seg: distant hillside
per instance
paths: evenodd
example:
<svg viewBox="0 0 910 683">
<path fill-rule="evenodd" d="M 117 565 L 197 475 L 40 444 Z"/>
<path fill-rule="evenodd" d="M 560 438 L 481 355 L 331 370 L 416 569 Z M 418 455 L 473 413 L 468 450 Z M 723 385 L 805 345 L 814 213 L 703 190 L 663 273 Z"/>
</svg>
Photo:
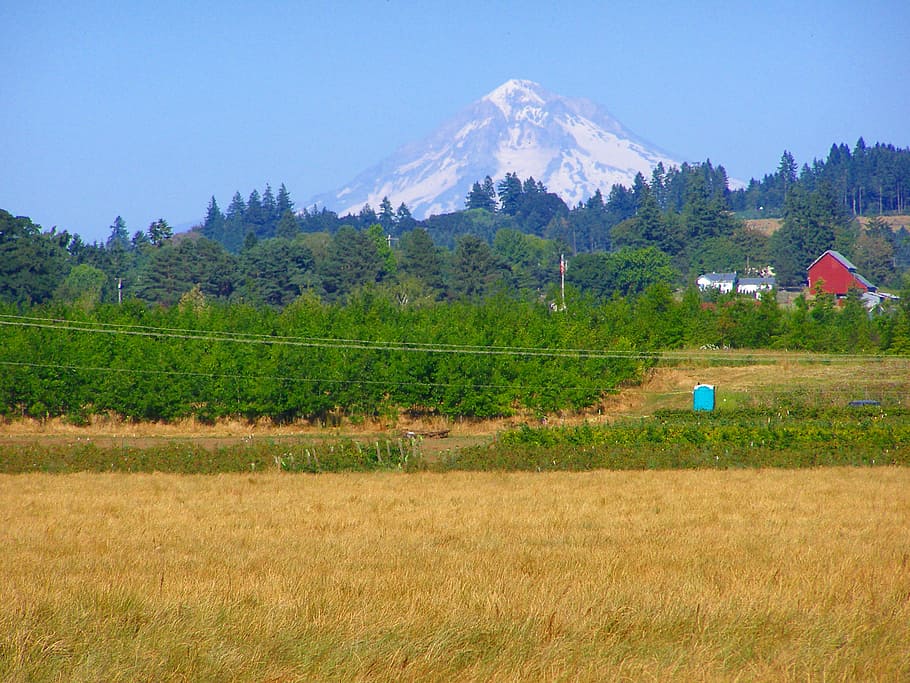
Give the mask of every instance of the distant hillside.
<svg viewBox="0 0 910 683">
<path fill-rule="evenodd" d="M 884 216 L 878 217 L 882 220 L 894 231 L 900 230 L 902 228 L 910 229 L 910 215 L 897 215 L 895 216 Z M 857 217 L 857 219 L 864 228 L 872 217 L 862 217 Z"/>
<path fill-rule="evenodd" d="M 769 236 L 778 230 L 782 224 L 782 219 L 775 219 L 753 219 L 745 220 L 744 222 L 747 228 L 758 232 L 767 236 Z"/>
<path fill-rule="evenodd" d="M 778 230 L 782 224 L 782 219 L 749 219 L 744 221 L 747 228 L 758 231 L 762 234 L 769 236 Z M 879 217 L 894 231 L 897 231 L 903 228 L 910 230 L 910 215 L 899 215 L 895 216 L 883 216 Z M 857 220 L 864 228 L 871 218 L 871 217 L 858 216 Z"/>
</svg>

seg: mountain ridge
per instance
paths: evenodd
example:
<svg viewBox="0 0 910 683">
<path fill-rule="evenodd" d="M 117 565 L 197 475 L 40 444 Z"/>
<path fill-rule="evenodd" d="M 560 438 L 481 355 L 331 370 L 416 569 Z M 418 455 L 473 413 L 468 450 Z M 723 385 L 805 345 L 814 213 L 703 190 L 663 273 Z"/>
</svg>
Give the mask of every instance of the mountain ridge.
<svg viewBox="0 0 910 683">
<path fill-rule="evenodd" d="M 497 181 L 511 171 L 522 178 L 533 177 L 572 206 L 600 190 L 606 195 L 614 183 L 630 186 L 639 171 L 647 177 L 657 163 L 678 167 L 682 162 L 633 133 L 598 104 L 583 98 L 570 98 L 554 94 L 531 80 L 511 79 L 468 106 L 422 139 L 405 145 L 361 173 L 343 187 L 317 196 L 310 202 L 343 214 L 356 213 L 367 203 L 375 209 L 385 196 L 397 207 L 403 202 L 417 219 L 461 209 L 473 183 L 489 176 Z"/>
</svg>

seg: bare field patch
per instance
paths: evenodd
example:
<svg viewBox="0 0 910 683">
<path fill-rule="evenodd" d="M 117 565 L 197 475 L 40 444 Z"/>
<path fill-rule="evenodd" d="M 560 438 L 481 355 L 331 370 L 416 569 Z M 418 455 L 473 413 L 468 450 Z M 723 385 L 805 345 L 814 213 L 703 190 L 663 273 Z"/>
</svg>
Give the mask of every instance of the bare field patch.
<svg viewBox="0 0 910 683">
<path fill-rule="evenodd" d="M 827 361 L 807 360 L 805 354 L 733 351 L 726 354 L 727 359 L 705 353 L 705 360 L 699 363 L 696 352 L 685 363 L 655 368 L 642 385 L 628 390 L 631 414 L 647 414 L 659 409 L 686 409 L 691 407 L 692 390 L 696 384 L 710 384 L 716 387 L 719 409 L 728 401 L 733 405 L 751 404 L 773 406 L 789 400 L 803 403 L 843 407 L 850 399 L 873 398 L 889 405 L 906 405 L 910 399 L 910 359 L 902 357 L 832 359 Z"/>
<path fill-rule="evenodd" d="M 910 227 L 910 216 L 906 215 L 888 215 L 886 216 L 878 216 L 877 218 L 885 223 L 890 229 L 895 231 L 899 230 L 903 227 Z M 857 217 L 858 221 L 863 228 L 867 227 L 870 219 L 866 217 Z"/>
<path fill-rule="evenodd" d="M 734 680 L 908 680 L 910 665 L 910 469 L 839 469 L 519 474 L 171 475 L 21 475 L 0 477 L 0 679 L 7 680 Z"/>
<path fill-rule="evenodd" d="M 760 233 L 764 235 L 769 236 L 778 230 L 779 230 L 783 223 L 782 219 L 774 218 L 769 219 L 748 219 L 744 221 L 746 228 Z"/>
<path fill-rule="evenodd" d="M 744 222 L 747 228 L 768 236 L 779 230 L 783 223 L 783 219 L 777 218 L 771 218 L 769 219 L 746 219 Z M 895 231 L 901 228 L 910 226 L 910 216 L 904 215 L 890 215 L 877 217 Z M 859 216 L 855 219 L 865 229 L 870 219 L 867 217 Z"/>
</svg>

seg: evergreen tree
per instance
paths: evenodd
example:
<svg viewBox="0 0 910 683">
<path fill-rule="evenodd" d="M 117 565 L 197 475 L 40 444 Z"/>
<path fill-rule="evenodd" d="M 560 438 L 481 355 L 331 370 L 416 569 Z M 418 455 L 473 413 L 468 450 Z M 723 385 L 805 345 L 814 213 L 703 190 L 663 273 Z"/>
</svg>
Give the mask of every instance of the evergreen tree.
<svg viewBox="0 0 910 683">
<path fill-rule="evenodd" d="M 300 232 L 298 222 L 296 217 L 290 209 L 286 209 L 282 215 L 277 225 L 275 232 L 276 237 L 288 240 L 292 240 Z"/>
<path fill-rule="evenodd" d="M 797 185 L 793 187 L 787 198 L 783 226 L 771 236 L 771 249 L 778 281 L 783 286 L 798 285 L 805 281 L 810 263 L 825 251 L 835 246 L 836 229 L 843 225 L 840 213 L 836 206 L 823 191 L 807 193 Z"/>
<path fill-rule="evenodd" d="M 797 183 L 797 164 L 793 156 L 790 152 L 785 150 L 781 158 L 776 176 L 778 180 L 782 200 L 785 200 L 789 190 Z"/>
<path fill-rule="evenodd" d="M 900 297 L 896 312 L 892 317 L 891 327 L 886 344 L 886 348 L 890 353 L 910 354 L 910 271 L 903 274 L 902 286 L 899 295 Z"/>
<path fill-rule="evenodd" d="M 400 264 L 399 269 L 402 274 L 419 279 L 430 289 L 432 294 L 437 297 L 445 291 L 444 260 L 429 234 L 424 228 L 417 227 L 402 235 L 400 242 Z"/>
<path fill-rule="evenodd" d="M 337 214 L 328 210 L 324 206 L 321 210 L 314 206 L 311 211 L 305 208 L 299 220 L 301 231 L 305 233 L 334 233 L 340 228 L 342 224 Z"/>
<path fill-rule="evenodd" d="M 198 285 L 204 295 L 214 297 L 229 297 L 236 283 L 236 261 L 220 244 L 202 237 L 197 239 L 183 239 L 176 243 L 172 241 L 164 243 L 160 248 L 153 250 L 149 258 L 141 268 L 136 294 L 144 300 L 169 306 L 176 304 L 181 296 Z"/>
<path fill-rule="evenodd" d="M 149 242 L 155 246 L 160 247 L 166 241 L 172 237 L 173 231 L 170 225 L 162 217 L 151 223 L 147 231 Z"/>
<path fill-rule="evenodd" d="M 202 233 L 208 238 L 219 242 L 223 242 L 225 237 L 225 217 L 222 213 L 214 196 L 212 196 L 206 211 L 206 216 L 203 224 Z"/>
<path fill-rule="evenodd" d="M 244 235 L 249 232 L 253 232 L 258 237 L 265 236 L 264 227 L 266 223 L 266 218 L 261 197 L 258 190 L 254 189 L 251 193 L 247 201 L 245 216 Z"/>
<path fill-rule="evenodd" d="M 488 199 L 491 208 L 487 209 L 494 213 L 498 208 L 497 203 L 497 192 L 493 180 L 488 174 L 483 180 L 481 188 L 483 193 Z"/>
<path fill-rule="evenodd" d="M 149 238 L 146 232 L 140 231 L 136 231 L 133 235 L 131 239 L 131 244 L 134 250 L 141 251 L 142 247 L 150 244 Z"/>
<path fill-rule="evenodd" d="M 646 193 L 650 191 L 646 180 L 641 172 L 637 172 L 633 180 L 633 184 L 631 189 L 632 197 L 636 211 L 641 205 Z"/>
<path fill-rule="evenodd" d="M 243 283 L 242 291 L 248 300 L 274 306 L 284 306 L 294 300 L 315 282 L 312 252 L 303 244 L 281 238 L 261 240 L 241 254 L 239 267 Z"/>
<path fill-rule="evenodd" d="M 365 229 L 379 221 L 377 214 L 372 208 L 368 202 L 362 208 L 358 215 L 357 220 L 359 226 Z"/>
<path fill-rule="evenodd" d="M 341 298 L 358 287 L 376 282 L 382 267 L 382 261 L 374 242 L 366 232 L 357 230 L 349 225 L 344 225 L 337 231 L 328 247 L 326 258 L 321 267 L 322 280 L 326 291 L 330 298 Z"/>
<path fill-rule="evenodd" d="M 614 184 L 611 189 L 605 205 L 607 221 L 607 227 L 610 228 L 634 216 L 636 211 L 636 207 L 635 200 L 630 190 L 619 184 Z"/>
<path fill-rule="evenodd" d="M 464 235 L 458 241 L 454 255 L 452 285 L 452 289 L 455 296 L 466 299 L 481 298 L 491 293 L 494 283 L 499 280 L 503 273 L 501 266 L 486 241 L 474 235 Z"/>
<path fill-rule="evenodd" d="M 607 209 L 606 204 L 599 188 L 584 205 L 584 212 L 589 251 L 603 250 L 608 252 L 611 247 Z"/>
<path fill-rule="evenodd" d="M 671 253 L 675 251 L 668 237 L 657 200 L 647 184 L 643 185 L 637 213 L 638 230 L 645 242 L 656 246 L 667 253 Z"/>
<path fill-rule="evenodd" d="M 263 221 L 259 236 L 267 238 L 274 236 L 276 227 L 281 215 L 278 211 L 278 207 L 272 189 L 267 183 L 262 198 L 262 211 Z"/>
<path fill-rule="evenodd" d="M 66 248 L 71 257 L 78 262 L 82 262 L 84 255 L 90 247 L 90 245 L 86 245 L 82 239 L 78 234 L 74 234 L 69 241 Z M 96 244 L 92 244 L 93 251 L 101 251 Z M 127 238 L 126 247 L 129 248 L 129 241 Z"/>
<path fill-rule="evenodd" d="M 554 242 L 547 240 L 512 229 L 504 228 L 497 231 L 493 244 L 493 252 L 508 272 L 506 276 L 510 291 L 531 297 L 556 283 L 559 275 L 559 250 Z"/>
<path fill-rule="evenodd" d="M 237 252 L 241 249 L 246 233 L 246 205 L 242 197 L 239 192 L 235 193 L 225 215 L 225 223 L 224 236 L 222 243 L 227 250 L 233 253 Z"/>
<path fill-rule="evenodd" d="M 380 211 L 378 217 L 378 221 L 382 229 L 386 235 L 391 235 L 396 233 L 396 216 L 388 196 L 384 196 L 380 204 Z"/>
<path fill-rule="evenodd" d="M 525 183 L 528 191 L 522 191 L 518 201 L 518 207 L 514 214 L 515 220 L 522 231 L 539 236 L 543 235 L 546 227 L 557 217 L 567 218 L 569 214 L 568 206 L 555 194 L 547 192 L 546 187 L 530 177 Z"/>
<path fill-rule="evenodd" d="M 665 185 L 666 179 L 666 170 L 662 162 L 659 162 L 652 171 L 650 187 L 652 193 L 661 211 L 667 211 L 667 194 Z"/>
<path fill-rule="evenodd" d="M 522 184 L 522 192 L 526 195 L 532 195 L 546 192 L 546 188 L 542 183 L 535 181 L 533 177 L 529 176 Z"/>
<path fill-rule="evenodd" d="M 396 211 L 396 223 L 399 233 L 404 233 L 414 229 L 417 225 L 417 221 L 413 218 L 409 209 L 403 202 L 402 202 Z"/>
<path fill-rule="evenodd" d="M 522 184 L 516 173 L 507 173 L 504 179 L 499 182 L 498 187 L 498 197 L 501 211 L 505 214 L 510 215 L 515 215 L 519 208 L 519 204 L 522 193 Z"/>
<path fill-rule="evenodd" d="M 126 224 L 122 217 L 118 215 L 115 219 L 114 223 L 110 226 L 110 234 L 105 244 L 107 249 L 125 249 L 129 247 L 129 236 Z"/>
<path fill-rule="evenodd" d="M 657 201 L 644 177 L 640 173 L 636 175 L 636 183 L 632 193 L 634 198 L 635 212 L 634 218 L 623 221 L 614 226 L 611 232 L 611 244 L 617 248 L 625 248 L 638 249 L 651 245 L 666 251 L 675 246 L 669 235 Z"/>
<path fill-rule="evenodd" d="M 276 203 L 277 204 L 276 208 L 279 216 L 283 216 L 286 211 L 293 211 L 294 207 L 294 204 L 284 183 L 282 183 L 279 188 Z"/>
<path fill-rule="evenodd" d="M 471 190 L 466 197 L 465 206 L 466 210 L 479 209 L 483 209 L 491 212 L 495 211 L 496 203 L 495 196 L 491 198 L 484 189 L 480 182 L 475 182 Z"/>
<path fill-rule="evenodd" d="M 573 254 L 583 251 L 609 250 L 611 245 L 607 209 L 602 194 L 598 188 L 585 204 L 580 204 L 569 212 L 567 224 L 570 232 L 564 235 L 555 234 L 549 230 L 547 234 L 551 238 L 561 239 L 564 243 L 570 246 Z M 550 228 L 561 224 L 555 221 Z"/>
<path fill-rule="evenodd" d="M 858 270 L 873 283 L 879 286 L 890 284 L 896 284 L 896 274 L 894 268 L 894 249 L 893 242 L 894 236 L 887 224 L 880 217 L 874 217 L 868 221 L 866 228 L 858 236 L 852 249 L 852 259 Z"/>
<path fill-rule="evenodd" d="M 0 209 L 0 300 L 21 304 L 42 303 L 49 300 L 69 269 L 68 255 L 66 247 L 70 237 L 65 233 L 57 234 L 53 231 L 41 234 L 39 226 L 26 217 L 14 217 L 7 211 Z"/>
</svg>

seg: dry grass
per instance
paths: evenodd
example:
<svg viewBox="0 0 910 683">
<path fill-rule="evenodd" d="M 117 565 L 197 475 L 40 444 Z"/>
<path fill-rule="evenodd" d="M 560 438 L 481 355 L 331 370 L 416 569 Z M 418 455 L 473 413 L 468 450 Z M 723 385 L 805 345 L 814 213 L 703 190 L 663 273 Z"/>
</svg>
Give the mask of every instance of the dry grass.
<svg viewBox="0 0 910 683">
<path fill-rule="evenodd" d="M 700 383 L 716 385 L 719 407 L 729 400 L 737 404 L 754 403 L 773 406 L 780 400 L 800 391 L 802 404 L 816 401 L 821 405 L 844 406 L 850 399 L 873 398 L 888 406 L 906 406 L 910 390 L 910 359 L 903 357 L 890 357 L 874 360 L 865 359 L 825 362 L 805 362 L 805 355 L 774 352 L 729 351 L 729 362 L 704 362 L 699 365 L 695 356 L 684 365 L 655 368 L 643 384 L 625 393 L 626 403 L 623 415 L 648 415 L 659 409 L 686 409 L 691 407 L 693 387 Z M 751 364 L 745 364 L 745 359 L 751 359 Z M 734 364 L 738 358 L 743 364 Z"/>
<path fill-rule="evenodd" d="M 890 215 L 886 216 L 879 216 L 878 218 L 888 225 L 892 230 L 896 231 L 903 227 L 910 227 L 910 216 L 906 215 Z M 866 217 L 857 217 L 858 221 L 863 228 L 866 228 L 870 219 Z"/>
<path fill-rule="evenodd" d="M 783 225 L 783 220 L 778 218 L 770 219 L 746 219 L 744 222 L 747 228 L 769 236 L 778 230 Z M 904 215 L 891 215 L 878 217 L 882 220 L 893 230 L 897 231 L 902 227 L 910 227 L 910 216 Z M 856 219 L 863 228 L 866 227 L 870 219 L 866 217 L 859 216 Z"/>
<path fill-rule="evenodd" d="M 0 476 L 0 680 L 70 680 L 908 680 L 910 673 L 910 469 L 835 469 L 804 471 L 597 472 L 580 474 L 280 475 L 194 477 L 165 475 Z"/>
<path fill-rule="evenodd" d="M 769 236 L 781 228 L 783 222 L 782 219 L 772 218 L 770 219 L 748 219 L 744 221 L 746 228 L 760 233 L 764 235 Z"/>
</svg>

